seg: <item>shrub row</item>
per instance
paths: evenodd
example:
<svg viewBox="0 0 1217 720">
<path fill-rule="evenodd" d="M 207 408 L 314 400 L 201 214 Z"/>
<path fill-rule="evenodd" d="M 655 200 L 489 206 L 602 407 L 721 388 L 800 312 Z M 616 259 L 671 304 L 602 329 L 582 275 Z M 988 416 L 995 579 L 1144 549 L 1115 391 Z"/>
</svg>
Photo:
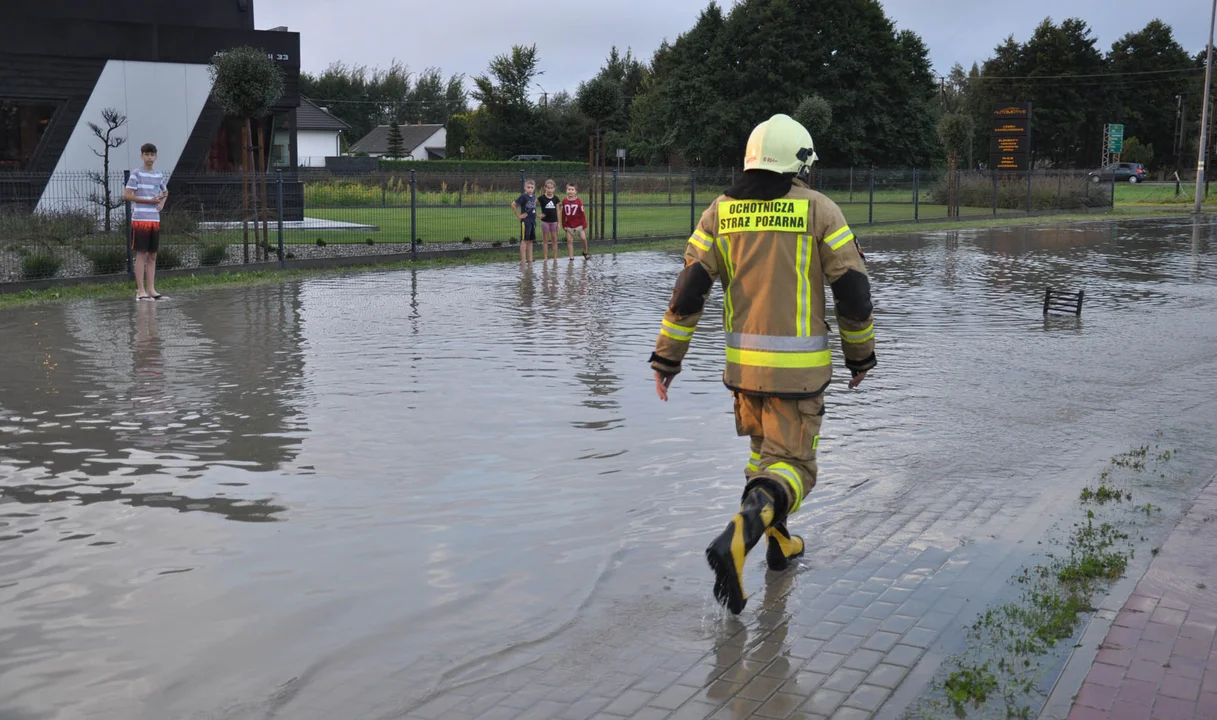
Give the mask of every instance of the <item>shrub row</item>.
<svg viewBox="0 0 1217 720">
<path fill-rule="evenodd" d="M 1111 206 L 1110 185 L 1093 185 L 1083 176 L 1063 174 L 1059 176 L 1033 176 L 1031 186 L 1031 210 L 1066 209 L 1076 209 Z M 965 207 L 992 207 L 994 202 L 994 186 L 991 178 L 962 172 L 959 179 L 959 205 Z M 997 209 L 1023 210 L 1027 208 L 1028 196 L 1027 182 L 1025 175 L 999 179 L 997 187 Z M 944 205 L 948 202 L 948 189 L 945 179 L 930 189 L 928 202 Z"/>
</svg>

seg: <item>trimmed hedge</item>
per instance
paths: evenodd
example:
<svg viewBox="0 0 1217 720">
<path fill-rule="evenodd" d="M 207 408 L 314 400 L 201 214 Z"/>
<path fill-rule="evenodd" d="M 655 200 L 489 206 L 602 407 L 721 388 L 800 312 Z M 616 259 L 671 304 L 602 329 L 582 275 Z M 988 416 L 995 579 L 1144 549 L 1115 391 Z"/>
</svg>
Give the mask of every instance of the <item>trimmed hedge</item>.
<svg viewBox="0 0 1217 720">
<path fill-rule="evenodd" d="M 380 160 L 379 165 L 381 171 L 398 173 L 413 170 L 420 174 L 429 173 L 450 173 L 454 175 L 459 170 L 465 173 L 489 172 L 502 173 L 523 171 L 535 175 L 553 175 L 557 174 L 587 172 L 589 165 L 585 162 L 553 161 L 540 162 L 496 161 L 472 161 L 440 160 L 422 161 L 400 160 Z"/>
</svg>

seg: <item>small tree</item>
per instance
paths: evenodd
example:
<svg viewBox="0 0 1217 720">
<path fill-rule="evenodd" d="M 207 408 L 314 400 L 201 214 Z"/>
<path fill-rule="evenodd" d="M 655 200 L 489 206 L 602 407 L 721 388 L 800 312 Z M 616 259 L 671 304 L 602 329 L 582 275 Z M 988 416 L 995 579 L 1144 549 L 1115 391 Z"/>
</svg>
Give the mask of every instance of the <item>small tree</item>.
<svg viewBox="0 0 1217 720">
<path fill-rule="evenodd" d="M 940 118 L 937 129 L 939 138 L 947 154 L 948 184 L 948 198 L 947 217 L 958 217 L 958 172 L 957 168 L 959 152 L 971 143 L 973 128 L 973 120 L 971 116 L 961 112 L 946 113 Z"/>
<path fill-rule="evenodd" d="M 1137 137 L 1129 137 L 1124 141 L 1120 159 L 1123 162 L 1138 163 L 1148 166 L 1152 163 L 1154 155 L 1154 147 L 1152 143 L 1142 144 Z"/>
<path fill-rule="evenodd" d="M 831 105 L 821 95 L 815 94 L 802 98 L 795 110 L 793 117 L 808 130 L 814 140 L 821 138 L 831 125 L 832 119 L 832 112 Z"/>
<path fill-rule="evenodd" d="M 250 127 L 252 120 L 266 116 L 275 102 L 283 95 L 284 83 L 282 71 L 264 50 L 243 46 L 216 55 L 211 62 L 212 96 L 227 114 L 240 120 L 242 132 L 242 156 L 244 261 L 249 262 L 248 206 L 249 194 L 249 160 L 252 149 L 250 145 L 252 134 Z M 262 193 L 264 238 L 268 222 L 265 215 L 266 199 L 266 182 L 263 174 Z M 259 124 L 258 133 L 259 155 L 264 148 L 263 130 Z"/>
<path fill-rule="evenodd" d="M 112 228 L 112 211 L 122 206 L 123 199 L 114 197 L 110 180 L 110 151 L 122 146 L 127 139 L 114 134 L 127 122 L 127 117 L 111 107 L 102 110 L 102 118 L 106 125 L 104 131 L 98 124 L 91 122 L 87 124 L 89 128 L 98 139 L 102 141 L 102 151 L 91 148 L 94 153 L 103 160 L 103 168 L 101 172 L 92 171 L 87 174 L 93 183 L 99 185 L 99 189 L 90 193 L 89 200 L 103 209 L 105 233 L 109 233 Z"/>
<path fill-rule="evenodd" d="M 620 84 L 610 78 L 603 76 L 599 76 L 580 85 L 577 94 L 577 103 L 579 108 L 585 115 L 596 123 L 597 134 L 602 123 L 611 118 L 620 110 L 623 104 L 623 99 Z"/>
<path fill-rule="evenodd" d="M 403 157 L 405 153 L 404 142 L 400 126 L 395 118 L 391 120 L 388 133 L 388 144 L 386 156 L 391 159 L 397 159 Z"/>
</svg>

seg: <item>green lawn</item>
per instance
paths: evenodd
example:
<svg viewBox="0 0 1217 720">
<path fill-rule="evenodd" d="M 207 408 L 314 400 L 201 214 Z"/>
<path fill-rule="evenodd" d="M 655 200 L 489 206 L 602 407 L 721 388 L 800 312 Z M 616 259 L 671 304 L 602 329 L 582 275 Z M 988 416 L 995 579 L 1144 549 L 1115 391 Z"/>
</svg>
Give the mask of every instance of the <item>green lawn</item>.
<svg viewBox="0 0 1217 720">
<path fill-rule="evenodd" d="M 459 242 L 466 238 L 476 241 L 503 241 L 518 239 L 519 222 L 513 219 L 509 208 L 486 207 L 468 208 L 440 207 L 421 207 L 416 210 L 416 233 L 423 243 Z M 410 234 L 410 212 L 408 208 L 345 208 L 341 209 L 309 209 L 305 213 L 309 217 L 361 223 L 379 227 L 379 231 L 294 231 L 285 233 L 285 243 L 313 243 L 319 238 L 328 243 L 361 243 L 370 238 L 375 242 L 407 242 Z M 622 239 L 664 236 L 680 236 L 690 231 L 690 214 L 688 206 L 626 206 L 619 207 L 617 218 L 617 237 Z M 915 207 L 911 204 L 875 204 L 873 222 L 913 221 Z M 863 226 L 869 222 L 869 205 L 864 203 L 840 206 L 852 226 Z M 946 219 L 946 207 L 941 205 L 920 205 L 918 216 L 922 220 Z M 965 208 L 960 209 L 964 216 L 981 216 L 991 214 L 991 208 Z M 612 214 L 605 218 L 605 235 L 612 237 Z"/>
<path fill-rule="evenodd" d="M 1152 184 L 1123 182 L 1116 185 L 1115 192 L 1115 201 L 1117 205 L 1190 205 L 1194 204 L 1195 183 L 1180 183 L 1180 194 L 1176 196 L 1176 189 L 1174 183 L 1164 184 Z M 1203 200 L 1204 204 L 1217 204 L 1217 183 L 1211 187 L 1211 195 Z"/>
</svg>

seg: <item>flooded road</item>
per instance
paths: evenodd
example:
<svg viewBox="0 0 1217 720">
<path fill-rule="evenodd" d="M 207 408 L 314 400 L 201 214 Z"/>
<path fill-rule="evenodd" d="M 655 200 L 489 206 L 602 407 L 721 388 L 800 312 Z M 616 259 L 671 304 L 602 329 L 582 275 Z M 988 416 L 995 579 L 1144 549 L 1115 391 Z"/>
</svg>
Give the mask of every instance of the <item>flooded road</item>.
<svg viewBox="0 0 1217 720">
<path fill-rule="evenodd" d="M 0 718 L 308 718 L 477 717 L 631 715 L 690 668 L 741 664 L 758 637 L 797 658 L 834 587 L 860 587 L 900 558 L 940 587 L 983 588 L 993 569 L 1028 556 L 1016 544 L 1059 515 L 1101 462 L 1131 446 L 1158 440 L 1178 449 L 1183 476 L 1198 478 L 1217 464 L 1217 229 L 1158 219 L 862 239 L 875 292 L 878 366 L 858 391 L 847 391 L 841 367 L 830 391 L 820 450 L 820 483 L 792 523 L 809 541 L 803 571 L 766 586 L 761 562 L 750 562 L 746 582 L 754 598 L 739 622 L 723 618 L 701 552 L 737 504 L 749 446 L 734 434 L 730 397 L 721 384 L 721 295 L 717 289 L 668 403 L 656 400 L 647 360 L 680 263 L 680 253 L 638 252 L 521 270 L 515 263 L 346 276 L 183 295 L 167 302 L 93 301 L 5 311 L 0 324 Z M 1087 293 L 1082 317 L 1042 318 L 1040 306 L 1045 285 Z M 712 685 L 678 700 L 745 715 L 730 692 Z M 1177 509 L 1196 488 L 1193 480 L 1145 490 L 1155 503 Z"/>
</svg>

